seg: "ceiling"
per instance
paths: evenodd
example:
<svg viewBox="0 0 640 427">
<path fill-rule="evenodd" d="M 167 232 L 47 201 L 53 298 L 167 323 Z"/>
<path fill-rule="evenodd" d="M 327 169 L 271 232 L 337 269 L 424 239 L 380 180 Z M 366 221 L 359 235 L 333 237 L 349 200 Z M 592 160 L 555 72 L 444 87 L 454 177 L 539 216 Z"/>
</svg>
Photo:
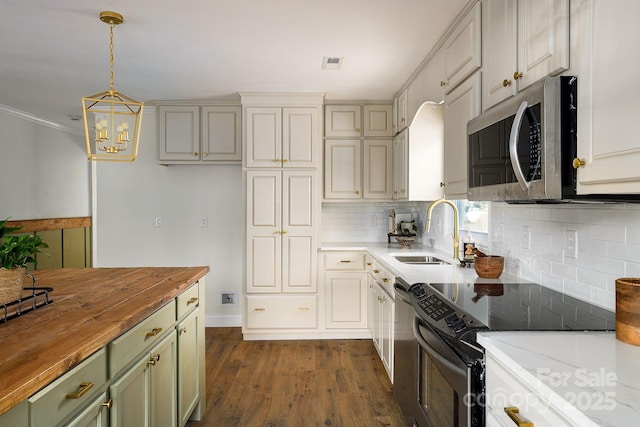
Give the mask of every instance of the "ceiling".
<svg viewBox="0 0 640 427">
<path fill-rule="evenodd" d="M 166 100 L 215 100 L 238 99 L 237 92 L 324 92 L 328 100 L 391 100 L 411 75 L 469 0 L 117 0 L 0 0 L 0 9 L 0 104 L 66 127 L 80 128 L 80 122 L 72 122 L 68 116 L 81 114 L 81 98 L 109 89 L 109 26 L 99 21 L 99 11 L 110 10 L 123 14 L 125 22 L 114 29 L 114 77 L 117 90 L 139 101 Z M 344 57 L 341 70 L 322 70 L 323 56 Z"/>
</svg>

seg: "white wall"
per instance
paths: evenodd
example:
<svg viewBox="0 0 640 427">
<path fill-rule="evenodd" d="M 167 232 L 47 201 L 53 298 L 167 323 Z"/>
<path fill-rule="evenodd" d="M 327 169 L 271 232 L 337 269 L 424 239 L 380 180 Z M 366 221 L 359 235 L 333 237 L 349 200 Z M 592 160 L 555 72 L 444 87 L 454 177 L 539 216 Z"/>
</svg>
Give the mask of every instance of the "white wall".
<svg viewBox="0 0 640 427">
<path fill-rule="evenodd" d="M 90 216 L 90 164 L 87 160 L 83 136 L 46 125 L 30 118 L 24 118 L 4 108 L 0 110 L 0 220 L 9 217 L 15 220 L 22 219 L 38 219 L 62 217 Z"/>
<path fill-rule="evenodd" d="M 101 162 L 96 164 L 95 186 L 96 200 L 94 221 L 95 227 L 95 267 L 127 266 L 188 266 L 209 265 L 212 271 L 206 276 L 206 326 L 241 325 L 240 304 L 221 306 L 220 291 L 235 291 L 239 299 L 242 293 L 242 257 L 244 216 L 242 212 L 241 165 L 182 165 L 162 166 L 157 164 L 155 111 L 149 107 L 144 113 L 138 159 L 133 164 Z M 155 216 L 162 217 L 163 227 L 155 227 Z M 200 227 L 200 221 L 205 215 L 208 219 L 208 227 Z"/>
</svg>

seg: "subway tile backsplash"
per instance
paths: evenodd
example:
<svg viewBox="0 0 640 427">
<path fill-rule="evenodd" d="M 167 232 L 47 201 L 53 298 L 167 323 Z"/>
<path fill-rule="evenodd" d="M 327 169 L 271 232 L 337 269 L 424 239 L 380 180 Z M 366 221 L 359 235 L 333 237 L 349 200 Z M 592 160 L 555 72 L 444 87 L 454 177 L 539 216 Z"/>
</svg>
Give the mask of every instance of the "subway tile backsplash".
<svg viewBox="0 0 640 427">
<path fill-rule="evenodd" d="M 640 204 L 511 205 L 503 203 L 492 203 L 489 235 L 472 234 L 479 248 L 505 256 L 505 271 L 611 310 L 615 310 L 615 279 L 622 277 L 640 277 Z M 434 212 L 434 224 L 440 224 L 427 235 L 423 234 L 427 203 L 395 204 L 391 203 L 357 204 L 324 203 L 322 207 L 322 219 L 321 238 L 322 242 L 386 242 L 391 211 L 394 207 L 397 213 L 412 213 L 416 218 L 419 230 L 418 243 L 428 247 L 450 252 L 452 246 L 450 210 L 438 209 Z M 577 236 L 575 258 L 566 245 L 574 230 Z M 525 238 L 528 232 L 528 246 Z"/>
</svg>

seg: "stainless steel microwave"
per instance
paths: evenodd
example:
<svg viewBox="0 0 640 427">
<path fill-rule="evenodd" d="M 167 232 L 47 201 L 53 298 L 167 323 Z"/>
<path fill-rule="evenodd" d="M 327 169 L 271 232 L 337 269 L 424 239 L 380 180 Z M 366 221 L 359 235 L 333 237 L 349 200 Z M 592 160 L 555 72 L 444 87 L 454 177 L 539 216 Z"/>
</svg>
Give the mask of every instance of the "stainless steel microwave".
<svg viewBox="0 0 640 427">
<path fill-rule="evenodd" d="M 468 142 L 468 200 L 524 202 L 557 201 L 576 198 L 576 174 L 571 163 L 576 156 L 577 136 L 577 78 L 572 76 L 548 77 L 531 86 L 512 98 L 500 104 L 467 123 Z"/>
</svg>

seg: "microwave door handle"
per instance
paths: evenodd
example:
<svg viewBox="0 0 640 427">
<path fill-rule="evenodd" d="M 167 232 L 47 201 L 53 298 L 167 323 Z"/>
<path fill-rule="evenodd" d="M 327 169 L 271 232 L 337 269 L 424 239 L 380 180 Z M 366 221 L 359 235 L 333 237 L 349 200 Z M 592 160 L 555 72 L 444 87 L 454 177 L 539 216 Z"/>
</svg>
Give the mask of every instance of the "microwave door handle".
<svg viewBox="0 0 640 427">
<path fill-rule="evenodd" d="M 528 106 L 527 102 L 523 101 L 518 109 L 511 128 L 509 143 L 510 156 L 512 167 L 518 182 L 524 191 L 528 190 L 530 183 L 525 178 L 517 154 L 517 146 L 520 130 L 524 115 Z"/>
</svg>

